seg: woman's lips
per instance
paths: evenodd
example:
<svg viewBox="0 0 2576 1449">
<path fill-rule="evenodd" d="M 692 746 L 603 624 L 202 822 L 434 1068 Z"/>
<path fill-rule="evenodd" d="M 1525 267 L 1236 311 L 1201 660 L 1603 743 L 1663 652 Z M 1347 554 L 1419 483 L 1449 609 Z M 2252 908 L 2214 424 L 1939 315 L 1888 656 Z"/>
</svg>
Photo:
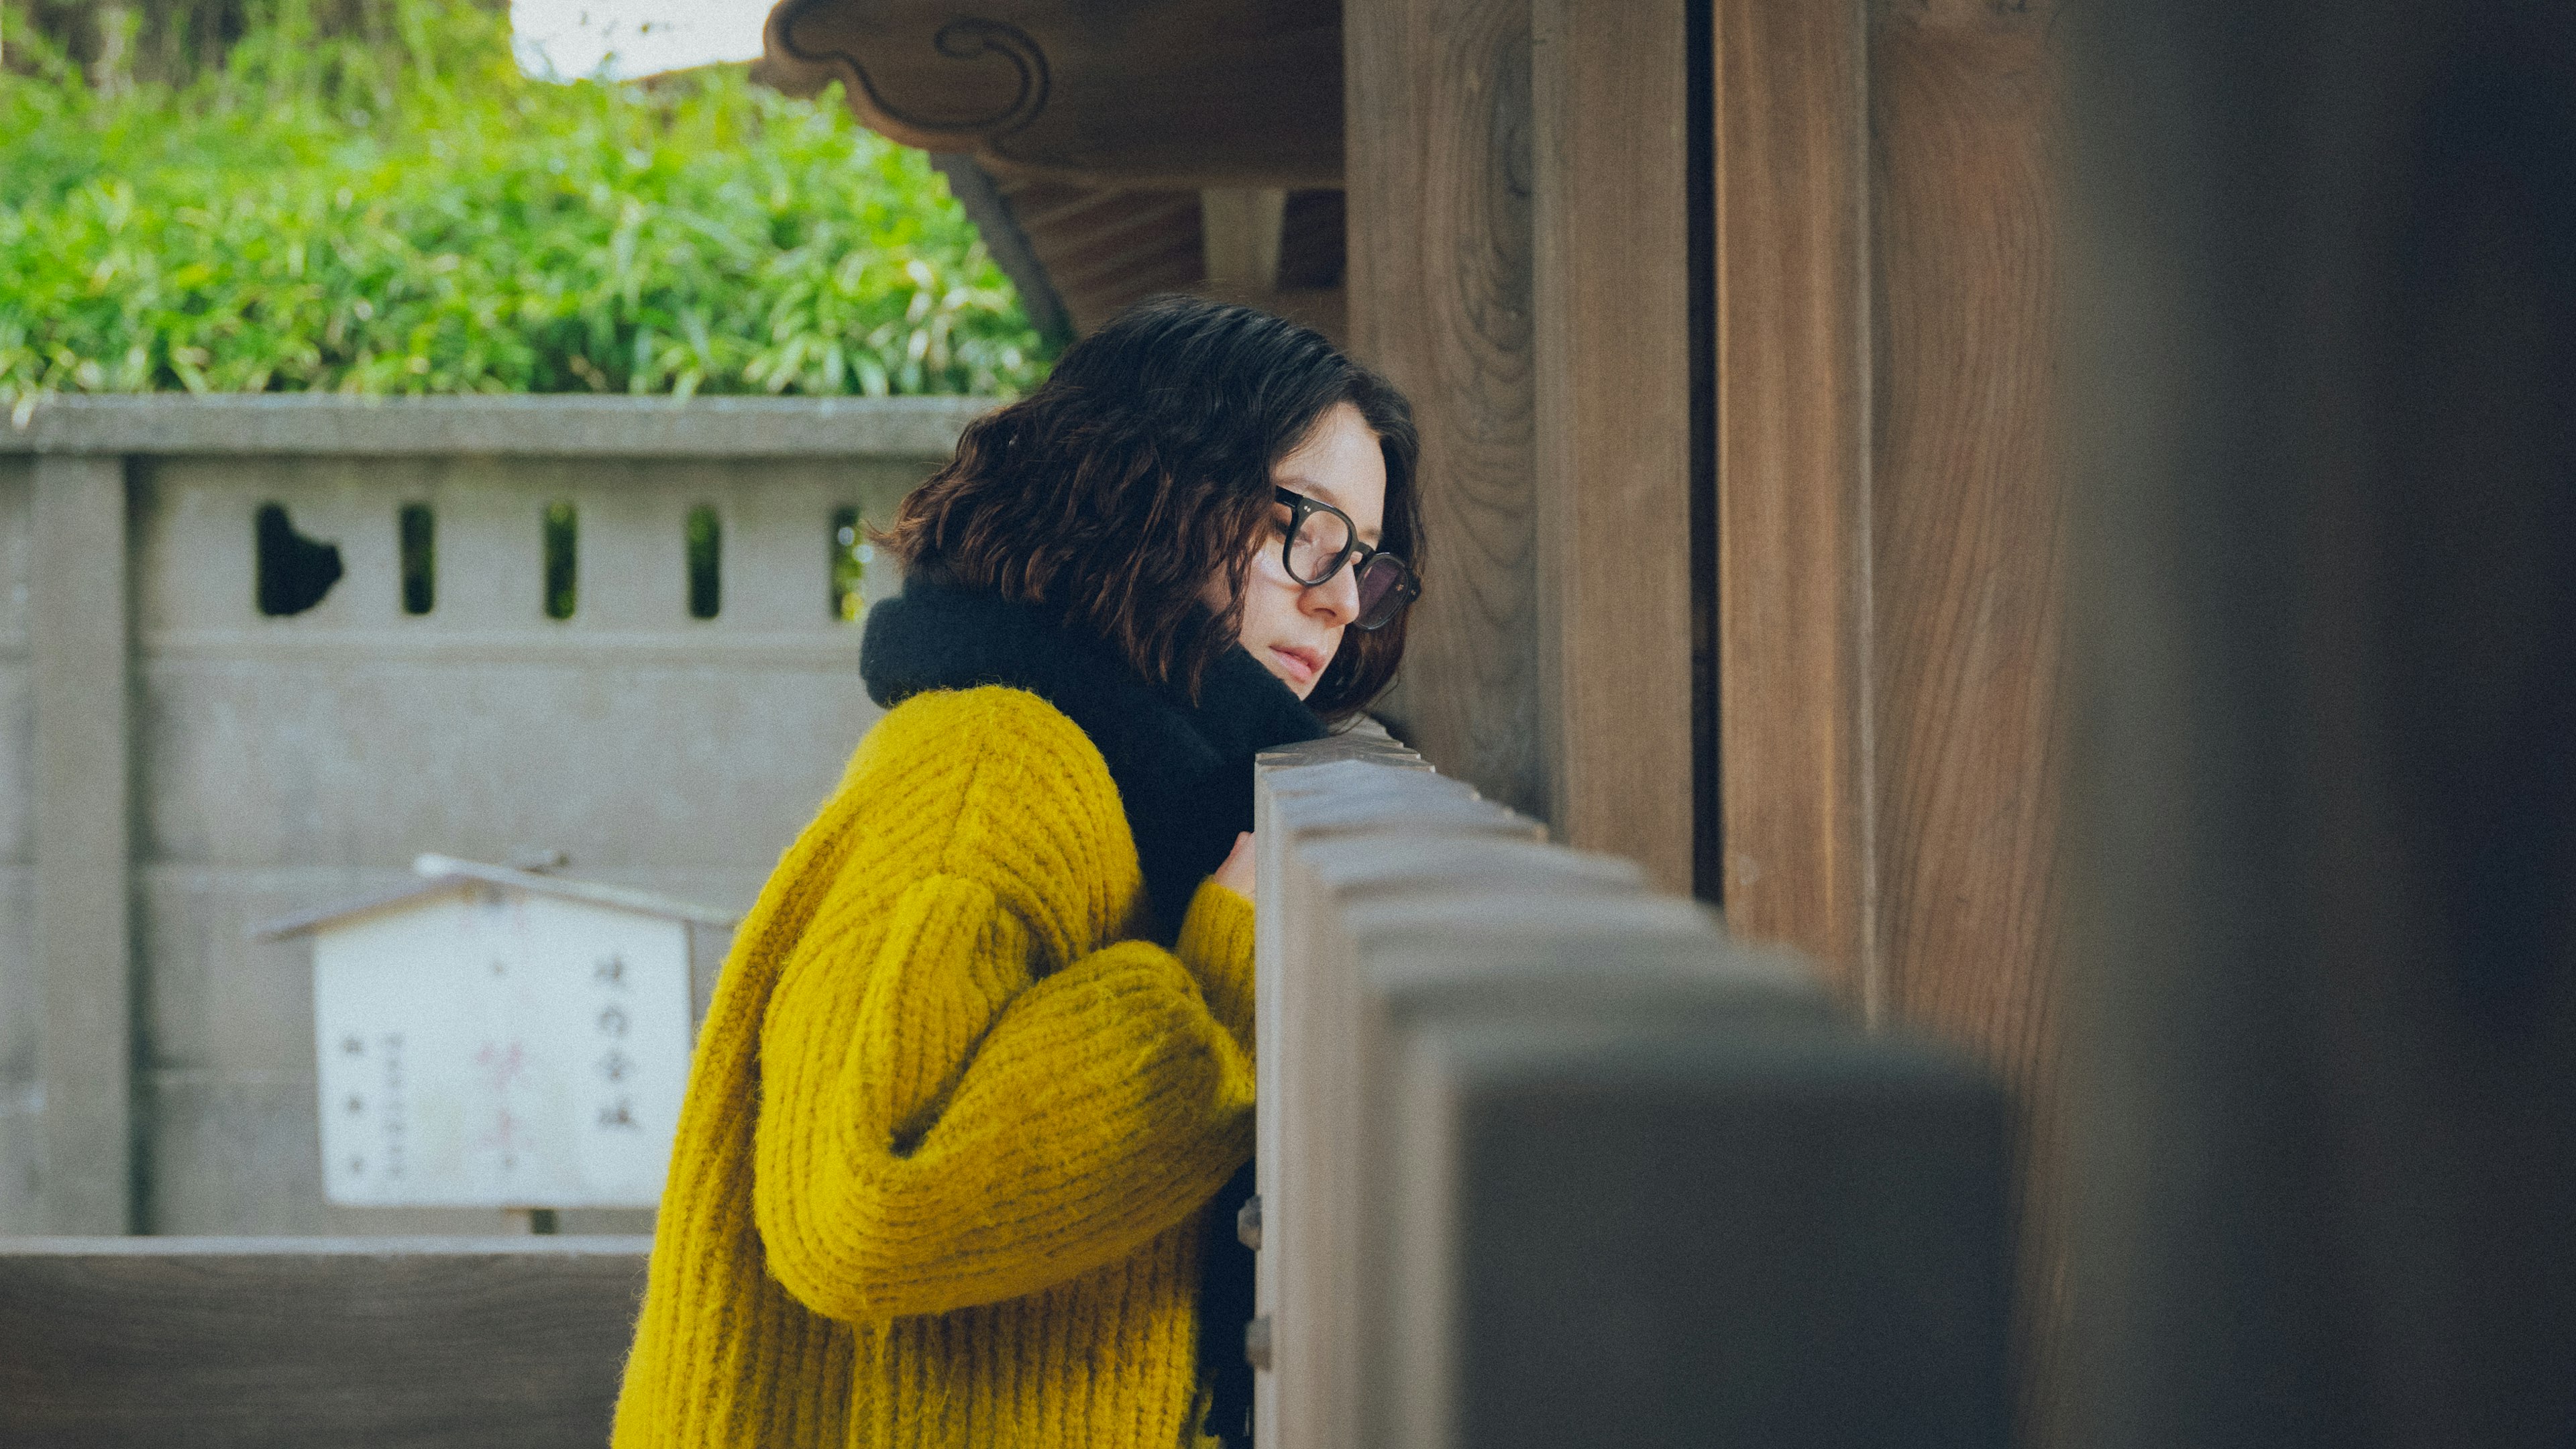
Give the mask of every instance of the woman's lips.
<svg viewBox="0 0 2576 1449">
<path fill-rule="evenodd" d="M 1271 654 L 1287 664 L 1299 683 L 1310 682 L 1320 673 L 1323 661 L 1320 655 L 1313 651 L 1301 649 L 1290 646 L 1273 645 L 1269 647 Z"/>
</svg>

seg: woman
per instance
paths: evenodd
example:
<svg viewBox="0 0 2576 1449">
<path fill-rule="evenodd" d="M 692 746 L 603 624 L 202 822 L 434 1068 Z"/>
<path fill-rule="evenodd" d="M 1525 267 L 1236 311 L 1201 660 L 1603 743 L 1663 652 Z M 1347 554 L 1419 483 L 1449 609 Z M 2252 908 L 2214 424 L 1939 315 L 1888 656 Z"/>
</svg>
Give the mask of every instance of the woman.
<svg viewBox="0 0 2576 1449">
<path fill-rule="evenodd" d="M 871 610 L 861 669 L 886 714 L 857 750 L 838 792 L 788 851 L 738 935 L 697 1049 L 615 1431 L 617 1445 L 1171 1446 L 1245 1437 L 1250 1261 L 1232 1237 L 1252 1144 L 1251 759 L 1257 750 L 1319 736 L 1382 691 L 1398 661 L 1419 552 L 1413 433 L 1402 397 L 1310 331 L 1248 309 L 1168 297 L 1144 304 L 1067 351 L 1045 386 L 967 427 L 952 463 L 908 497 L 884 544 L 906 565 L 903 595 Z"/>
</svg>

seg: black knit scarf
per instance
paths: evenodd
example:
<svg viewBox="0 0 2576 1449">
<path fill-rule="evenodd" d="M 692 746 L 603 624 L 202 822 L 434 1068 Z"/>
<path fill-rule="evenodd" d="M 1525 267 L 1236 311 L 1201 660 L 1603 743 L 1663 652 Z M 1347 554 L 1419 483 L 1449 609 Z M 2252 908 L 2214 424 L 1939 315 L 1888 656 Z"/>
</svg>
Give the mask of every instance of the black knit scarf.
<svg viewBox="0 0 2576 1449">
<path fill-rule="evenodd" d="M 899 597 L 871 606 L 863 637 L 861 671 L 872 699 L 888 708 L 921 691 L 1000 684 L 1035 692 L 1074 721 L 1102 754 L 1119 793 L 1163 943 L 1171 943 L 1193 893 L 1252 824 L 1252 762 L 1257 751 L 1324 736 L 1325 726 L 1289 689 L 1242 648 L 1229 650 L 1208 669 L 1195 705 L 1177 687 L 1146 682 L 1103 642 L 1061 624 L 1048 610 L 957 585 L 930 570 L 916 570 Z M 1199 1382 L 1212 1399 L 1205 1427 L 1231 1444 L 1248 1444 L 1252 1377 L 1243 1355 L 1243 1332 L 1253 1313 L 1253 1259 L 1235 1236 L 1236 1214 L 1253 1189 L 1249 1163 L 1214 1199 L 1204 1235 L 1199 1303 Z"/>
</svg>

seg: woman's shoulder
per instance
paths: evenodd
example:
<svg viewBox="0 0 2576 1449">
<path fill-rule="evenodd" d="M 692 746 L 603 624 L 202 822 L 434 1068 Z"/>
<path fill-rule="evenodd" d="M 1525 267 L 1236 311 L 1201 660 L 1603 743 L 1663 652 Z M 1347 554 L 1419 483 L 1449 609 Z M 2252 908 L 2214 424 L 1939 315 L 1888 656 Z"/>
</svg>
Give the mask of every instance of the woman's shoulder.
<svg viewBox="0 0 2576 1449">
<path fill-rule="evenodd" d="M 988 685 L 965 689 L 922 691 L 895 705 L 866 736 L 851 763 L 850 774 L 922 773 L 971 777 L 999 771 L 1075 787 L 1090 783 L 1109 785 L 1106 761 L 1078 724 L 1042 697 L 1022 688 Z"/>
<path fill-rule="evenodd" d="M 1002 685 L 918 693 L 891 709 L 862 743 L 842 784 L 841 805 L 870 822 L 869 834 L 905 837 L 904 855 L 916 870 L 969 878 L 991 887 L 1027 914 L 1089 916 L 1118 909 L 1117 898 L 1132 890 L 1138 867 L 1116 785 L 1099 750 L 1073 720 L 1035 693 Z"/>
</svg>

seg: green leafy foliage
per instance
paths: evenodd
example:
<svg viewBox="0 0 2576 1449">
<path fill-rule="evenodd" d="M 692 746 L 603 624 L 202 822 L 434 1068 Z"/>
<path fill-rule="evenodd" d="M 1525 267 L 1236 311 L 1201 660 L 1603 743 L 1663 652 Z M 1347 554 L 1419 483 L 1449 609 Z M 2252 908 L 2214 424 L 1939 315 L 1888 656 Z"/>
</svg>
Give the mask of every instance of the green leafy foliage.
<svg viewBox="0 0 2576 1449">
<path fill-rule="evenodd" d="M 10 27 L 14 74 L 0 77 L 0 406 L 23 410 L 45 391 L 210 391 L 1014 394 L 1043 376 L 1047 350 L 926 158 L 856 127 L 834 91 L 809 102 L 771 93 L 720 67 L 644 84 L 531 81 L 510 60 L 505 18 L 460 0 L 385 0 L 398 45 L 320 34 L 299 0 L 276 0 L 218 70 L 181 86 L 92 85 L 58 52 L 30 51 L 25 27 Z"/>
</svg>

